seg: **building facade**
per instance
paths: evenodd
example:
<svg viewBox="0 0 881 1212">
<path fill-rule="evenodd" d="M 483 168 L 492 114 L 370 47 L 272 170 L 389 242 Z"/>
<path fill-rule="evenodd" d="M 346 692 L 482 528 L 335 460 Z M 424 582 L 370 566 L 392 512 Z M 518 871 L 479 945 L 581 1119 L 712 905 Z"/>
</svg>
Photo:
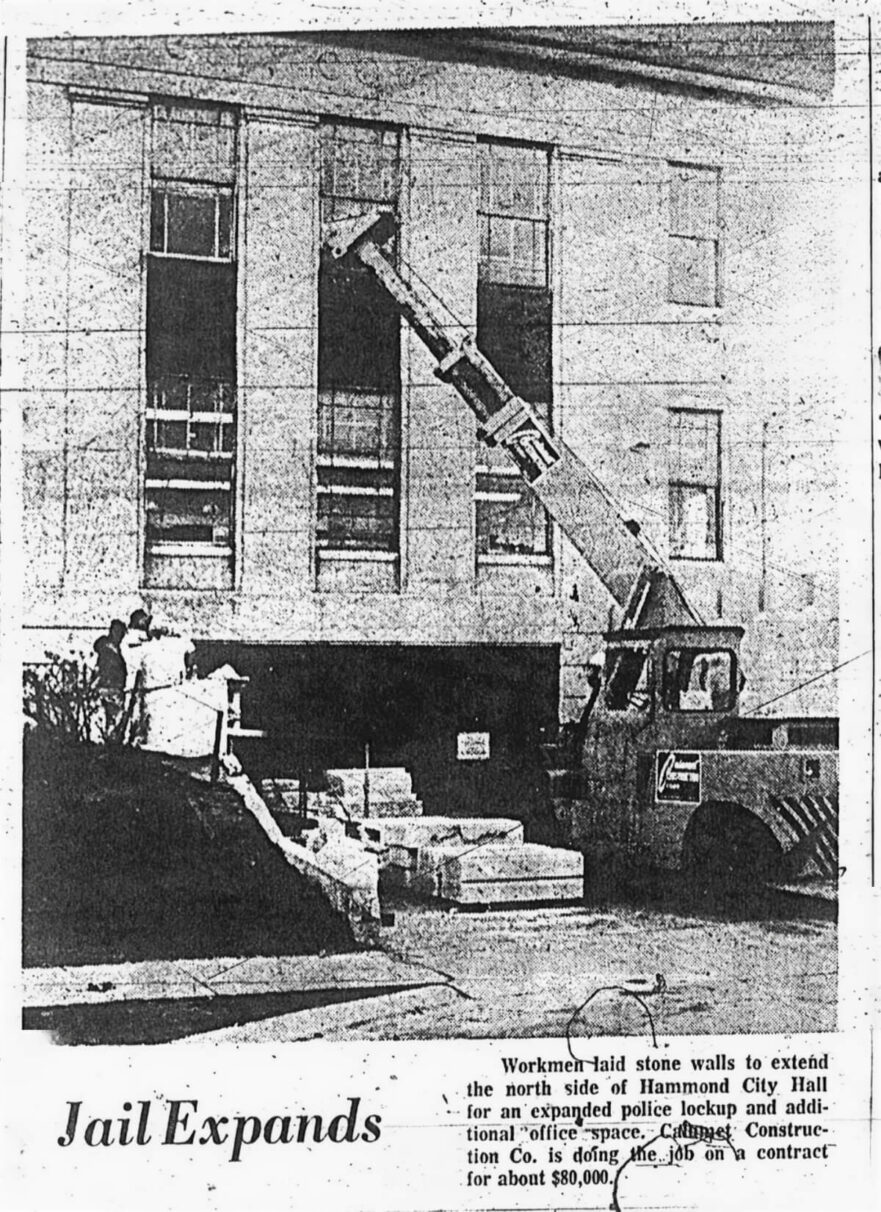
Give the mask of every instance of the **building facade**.
<svg viewBox="0 0 881 1212">
<path fill-rule="evenodd" d="M 841 284 L 840 224 L 829 194 L 838 173 L 831 26 L 782 25 L 751 32 L 727 27 L 691 46 L 669 31 L 636 48 L 589 31 L 58 39 L 32 42 L 28 58 L 28 297 L 20 331 L 24 358 L 26 621 L 32 655 L 70 632 L 90 637 L 139 603 L 197 640 L 203 665 L 228 659 L 247 677 L 243 724 L 268 734 L 260 750 L 266 763 L 350 764 L 371 744 L 375 762 L 409 765 L 427 802 L 473 804 L 524 786 L 521 756 L 541 725 L 577 717 L 588 695 L 583 670 L 611 619 L 607 594 L 501 455 L 477 444 L 475 421 L 369 274 L 322 258 L 321 224 L 379 206 L 395 212 L 398 233 L 385 251 L 456 325 L 464 325 L 510 383 L 573 447 L 662 554 L 706 618 L 745 626 L 746 710 L 807 682 L 779 703 L 781 714 L 834 714 L 837 643 L 836 433 L 845 404 L 827 356 Z M 456 735 L 474 728 L 491 732 L 491 763 L 456 763 Z"/>
</svg>

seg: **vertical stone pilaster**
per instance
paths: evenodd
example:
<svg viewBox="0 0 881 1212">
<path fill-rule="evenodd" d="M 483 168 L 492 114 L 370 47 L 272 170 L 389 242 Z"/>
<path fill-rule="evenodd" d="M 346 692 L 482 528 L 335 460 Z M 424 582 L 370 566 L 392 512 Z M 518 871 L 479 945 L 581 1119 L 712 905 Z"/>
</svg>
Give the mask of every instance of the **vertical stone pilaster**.
<svg viewBox="0 0 881 1212">
<path fill-rule="evenodd" d="M 311 116 L 249 108 L 243 123 L 244 160 L 240 195 L 242 202 L 240 391 L 241 467 L 240 585 L 245 594 L 285 596 L 288 609 L 296 610 L 296 599 L 312 594 L 311 555 L 313 520 L 312 467 L 316 418 L 317 278 L 319 232 L 317 228 L 318 167 L 317 120 Z"/>
<path fill-rule="evenodd" d="M 142 539 L 138 505 L 141 494 L 139 467 L 140 402 L 143 379 L 144 319 L 142 259 L 148 214 L 146 137 L 149 127 L 146 95 L 79 88 L 69 89 L 70 119 L 69 214 L 65 359 L 67 388 L 64 421 L 66 471 L 64 580 L 79 595 L 113 588 L 117 593 L 137 590 Z"/>
<path fill-rule="evenodd" d="M 409 381 L 405 396 L 405 479 L 406 587 L 413 592 L 445 588 L 452 592 L 469 592 L 474 582 L 473 498 L 475 421 L 452 387 L 434 378 L 434 361 L 412 331 L 404 338 Z M 417 289 L 430 289 L 462 323 L 473 328 L 476 308 L 477 206 L 477 174 L 474 138 L 418 127 L 410 131 L 408 210 L 403 256 L 415 272 Z"/>
</svg>

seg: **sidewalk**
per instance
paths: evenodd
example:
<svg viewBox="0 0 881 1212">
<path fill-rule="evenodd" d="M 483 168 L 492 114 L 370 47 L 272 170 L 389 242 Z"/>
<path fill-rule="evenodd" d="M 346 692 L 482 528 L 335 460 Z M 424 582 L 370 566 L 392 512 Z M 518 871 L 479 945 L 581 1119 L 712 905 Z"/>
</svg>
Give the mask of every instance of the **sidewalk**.
<svg viewBox="0 0 881 1212">
<path fill-rule="evenodd" d="M 397 961 L 379 951 L 318 956 L 227 957 L 145 961 L 141 962 L 25 969 L 23 975 L 23 1006 L 29 1008 L 48 1006 L 97 1005 L 126 1001 L 247 996 L 273 993 L 321 991 L 331 989 L 364 989 L 422 985 L 443 979 L 420 967 Z"/>
</svg>

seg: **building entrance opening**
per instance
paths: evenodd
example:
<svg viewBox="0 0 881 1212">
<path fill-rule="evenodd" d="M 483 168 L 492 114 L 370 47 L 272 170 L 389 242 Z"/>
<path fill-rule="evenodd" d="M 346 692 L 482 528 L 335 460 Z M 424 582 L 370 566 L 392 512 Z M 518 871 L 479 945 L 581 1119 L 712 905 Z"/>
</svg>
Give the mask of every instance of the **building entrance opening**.
<svg viewBox="0 0 881 1212">
<path fill-rule="evenodd" d="M 265 734 L 236 742 L 236 751 L 254 779 L 306 777 L 318 786 L 325 770 L 364 766 L 368 745 L 370 766 L 406 766 L 426 814 L 515 817 L 524 821 L 530 840 L 547 840 L 553 831 L 539 747 L 542 731 L 556 722 L 560 652 L 554 646 L 407 646 L 316 644 L 293 646 L 204 642 L 198 646 L 198 659 L 207 665 L 229 662 L 249 681 L 242 702 L 242 726 Z M 462 737 L 482 736 L 481 745 Z"/>
</svg>

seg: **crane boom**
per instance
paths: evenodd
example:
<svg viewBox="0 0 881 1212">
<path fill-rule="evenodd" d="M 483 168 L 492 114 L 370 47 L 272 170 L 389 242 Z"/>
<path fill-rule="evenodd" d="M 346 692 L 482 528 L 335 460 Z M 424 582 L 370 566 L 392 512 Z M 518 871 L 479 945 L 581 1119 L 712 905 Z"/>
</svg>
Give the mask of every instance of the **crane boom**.
<svg viewBox="0 0 881 1212">
<path fill-rule="evenodd" d="M 547 511 L 592 568 L 623 613 L 622 627 L 702 622 L 673 577 L 642 537 L 628 525 L 608 492 L 571 449 L 548 430 L 527 403 L 519 398 L 477 347 L 471 335 L 446 325 L 427 300 L 404 278 L 381 249 L 395 231 L 394 215 L 375 210 L 331 224 L 324 234 L 324 246 L 334 260 L 352 255 L 372 272 L 394 300 L 400 312 L 437 361 L 436 376 L 452 385 L 478 418 L 478 434 L 487 444 L 504 448 Z"/>
</svg>

